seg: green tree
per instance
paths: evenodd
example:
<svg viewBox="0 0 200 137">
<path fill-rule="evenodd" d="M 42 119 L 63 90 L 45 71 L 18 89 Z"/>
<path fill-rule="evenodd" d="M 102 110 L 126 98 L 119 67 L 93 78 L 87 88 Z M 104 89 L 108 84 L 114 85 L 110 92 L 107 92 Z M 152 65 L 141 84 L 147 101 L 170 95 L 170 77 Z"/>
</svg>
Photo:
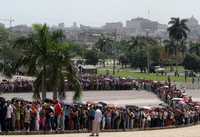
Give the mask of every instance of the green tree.
<svg viewBox="0 0 200 137">
<path fill-rule="evenodd" d="M 136 57 L 133 57 L 139 53 L 137 52 L 143 53 L 141 54 L 146 56 L 146 61 L 141 60 L 143 61 L 142 64 L 145 62 L 148 64 L 144 65 L 141 65 L 143 66 L 139 68 L 142 68 L 144 70 L 145 67 L 145 71 L 147 67 L 148 68 L 148 72 L 151 64 L 151 59 L 152 59 L 150 51 L 151 48 L 154 47 L 158 46 L 158 44 L 156 40 L 152 38 L 148 37 L 140 36 L 136 37 L 132 37 L 131 40 L 128 41 L 127 55 L 130 56 L 127 58 L 131 59 L 131 60 L 132 64 L 131 62 L 132 65 L 130 66 L 136 66 L 134 65 L 132 63 L 134 62 L 133 59 L 134 58 Z M 144 56 L 140 56 L 144 59 L 145 59 Z"/>
<path fill-rule="evenodd" d="M 197 55 L 200 56 L 200 44 L 198 43 L 190 43 L 189 52 Z"/>
<path fill-rule="evenodd" d="M 168 24 L 170 25 L 167 30 L 168 30 L 170 39 L 175 42 L 175 49 L 176 65 L 176 75 L 178 72 L 178 67 L 177 69 L 178 63 L 178 56 L 177 58 L 178 50 L 179 46 L 181 46 L 184 40 L 185 41 L 187 38 L 187 33 L 190 31 L 186 24 L 187 20 L 186 19 L 182 19 L 182 20 L 179 18 L 171 18 L 171 19 Z"/>
<path fill-rule="evenodd" d="M 31 34 L 27 37 L 22 37 L 18 39 L 15 43 L 15 48 L 17 48 L 21 49 L 22 55 L 20 59 L 18 61 L 16 68 L 20 66 L 24 66 L 27 68 L 27 72 L 29 75 L 33 75 L 37 77 L 37 78 L 34 83 L 34 89 L 35 87 L 34 96 L 36 99 L 40 98 L 40 94 L 38 93 L 42 92 L 42 99 L 45 99 L 46 97 L 47 86 L 48 82 L 55 83 L 53 84 L 54 92 L 54 98 L 57 98 L 56 93 L 58 91 L 63 94 L 64 86 L 63 82 L 64 80 L 64 76 L 62 70 L 64 66 L 66 71 L 68 80 L 72 80 L 72 84 L 77 86 L 78 87 L 80 87 L 79 81 L 77 79 L 76 72 L 70 60 L 70 56 L 67 52 L 67 50 L 69 46 L 64 43 L 63 42 L 64 35 L 63 35 L 62 31 L 49 31 L 49 30 L 48 26 L 46 24 L 42 25 L 34 25 L 33 28 L 34 30 L 32 34 Z M 77 99 L 81 93 L 79 88 L 79 90 L 75 90 L 75 95 L 74 99 Z"/>
<path fill-rule="evenodd" d="M 184 60 L 183 64 L 186 70 L 187 69 L 191 70 L 195 72 L 200 72 L 200 57 L 195 54 L 186 54 L 186 56 Z"/>
<path fill-rule="evenodd" d="M 158 64 L 156 65 L 161 64 L 160 60 L 160 56 L 161 50 L 162 47 L 156 46 L 150 46 L 149 49 L 150 54 L 151 56 L 150 55 L 151 59 L 150 57 L 151 63 L 152 64 Z"/>
<path fill-rule="evenodd" d="M 87 52 L 86 50 L 85 56 L 86 62 L 85 63 L 89 65 L 97 65 L 98 61 L 98 54 L 96 50 L 88 50 Z"/>
<path fill-rule="evenodd" d="M 125 69 L 126 67 L 129 62 L 129 60 L 127 56 L 123 54 L 121 54 L 118 59 L 121 65 L 122 65 L 122 69 L 123 69 L 125 65 Z"/>
<path fill-rule="evenodd" d="M 97 54 L 101 55 L 98 57 L 103 60 L 104 68 L 105 66 L 105 59 L 111 56 L 109 55 L 112 55 L 112 48 L 113 42 L 110 38 L 106 37 L 103 35 L 101 35 L 101 36 L 98 40 L 95 45 L 96 48 L 99 53 Z"/>
<path fill-rule="evenodd" d="M 12 75 L 14 71 L 13 72 L 13 67 L 18 57 L 18 53 L 17 49 L 13 49 L 12 46 L 12 39 L 10 39 L 10 33 L 6 28 L 2 27 L 0 27 L 0 70 L 5 76 L 10 78 Z"/>
<path fill-rule="evenodd" d="M 131 58 L 131 66 L 135 68 L 139 68 L 141 72 L 146 72 L 147 64 L 147 55 L 145 49 L 140 49 L 142 50 L 139 50 L 135 52 L 134 53 L 132 57 Z"/>
</svg>

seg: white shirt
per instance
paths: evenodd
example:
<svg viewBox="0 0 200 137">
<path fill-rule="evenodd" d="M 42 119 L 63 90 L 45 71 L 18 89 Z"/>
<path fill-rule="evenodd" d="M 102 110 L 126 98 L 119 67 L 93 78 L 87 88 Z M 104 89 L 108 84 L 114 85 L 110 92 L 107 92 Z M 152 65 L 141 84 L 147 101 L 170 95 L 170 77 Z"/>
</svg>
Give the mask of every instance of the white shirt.
<svg viewBox="0 0 200 137">
<path fill-rule="evenodd" d="M 101 122 L 102 118 L 102 113 L 100 109 L 97 109 L 95 112 L 95 119 L 94 120 L 98 122 Z"/>
<path fill-rule="evenodd" d="M 13 108 L 10 104 L 7 108 L 6 118 L 12 118 Z"/>
</svg>

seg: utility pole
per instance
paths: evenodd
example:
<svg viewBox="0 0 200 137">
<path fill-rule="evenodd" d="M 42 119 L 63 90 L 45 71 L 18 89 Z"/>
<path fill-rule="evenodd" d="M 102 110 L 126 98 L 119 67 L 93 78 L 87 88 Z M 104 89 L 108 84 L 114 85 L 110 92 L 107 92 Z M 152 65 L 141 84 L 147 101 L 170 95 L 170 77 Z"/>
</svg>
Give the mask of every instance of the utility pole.
<svg viewBox="0 0 200 137">
<path fill-rule="evenodd" d="M 0 21 L 9 22 L 9 28 L 13 27 L 12 26 L 12 24 L 15 20 L 11 17 L 8 19 L 0 19 Z"/>
<path fill-rule="evenodd" d="M 147 69 L 148 73 L 150 73 L 150 64 L 151 66 L 150 59 L 150 54 L 148 41 L 150 29 L 146 29 L 146 33 L 147 45 L 147 65 L 148 71 Z M 150 10 L 148 10 L 148 19 L 150 19 Z"/>
<path fill-rule="evenodd" d="M 148 71 L 147 69 L 148 73 L 150 73 L 150 63 L 151 65 L 150 60 L 150 53 L 149 49 L 150 51 L 148 42 L 149 34 L 149 30 L 147 28 L 146 32 L 147 46 L 147 67 Z"/>
<path fill-rule="evenodd" d="M 113 75 L 115 75 L 116 65 L 116 54 L 115 51 L 116 53 L 116 48 L 113 47 L 117 45 L 113 45 L 116 44 L 117 40 L 117 28 L 114 33 L 114 40 L 112 45 L 113 49 L 112 48 L 113 56 Z"/>
</svg>

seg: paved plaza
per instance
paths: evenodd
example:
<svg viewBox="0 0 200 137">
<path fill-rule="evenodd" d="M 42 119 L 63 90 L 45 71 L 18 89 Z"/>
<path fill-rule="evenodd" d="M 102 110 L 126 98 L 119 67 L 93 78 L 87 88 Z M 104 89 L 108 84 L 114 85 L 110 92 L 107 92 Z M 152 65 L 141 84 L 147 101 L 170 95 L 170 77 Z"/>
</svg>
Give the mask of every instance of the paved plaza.
<svg viewBox="0 0 200 137">
<path fill-rule="evenodd" d="M 103 101 L 109 104 L 123 105 L 127 104 L 132 105 L 144 106 L 145 105 L 152 106 L 156 106 L 163 102 L 154 94 L 150 92 L 142 90 L 131 90 L 129 91 L 84 91 L 83 94 L 83 101 L 94 101 L 96 102 Z M 22 98 L 26 100 L 32 100 L 32 93 L 11 93 L 7 94 L 2 94 L 1 96 L 5 97 L 6 99 L 10 99 L 14 97 L 17 97 Z M 66 92 L 66 101 L 68 102 L 72 101 L 73 93 L 74 92 Z M 52 93 L 47 93 L 47 96 L 51 98 L 52 97 Z"/>
<path fill-rule="evenodd" d="M 196 126 L 182 128 L 172 129 L 154 130 L 150 131 L 144 131 L 126 132 L 116 132 L 102 133 L 101 132 L 100 137 L 200 137 L 200 125 Z M 29 135 L 29 137 L 89 137 L 89 133 L 80 133 L 78 134 L 61 134 L 43 135 Z M 28 135 L 20 135 L 12 136 L 12 135 L 8 137 L 25 137 Z"/>
</svg>

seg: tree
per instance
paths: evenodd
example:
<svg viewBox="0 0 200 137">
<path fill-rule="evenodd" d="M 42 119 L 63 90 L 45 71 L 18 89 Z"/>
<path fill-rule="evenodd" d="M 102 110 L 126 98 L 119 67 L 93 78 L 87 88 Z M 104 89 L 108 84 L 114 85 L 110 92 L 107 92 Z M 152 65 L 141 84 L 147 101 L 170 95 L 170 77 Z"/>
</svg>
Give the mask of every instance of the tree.
<svg viewBox="0 0 200 137">
<path fill-rule="evenodd" d="M 151 64 L 157 64 L 157 65 L 161 63 L 160 61 L 161 51 L 161 47 L 157 46 L 151 46 L 150 45 L 149 50 L 151 56 L 150 61 L 151 59 Z"/>
<path fill-rule="evenodd" d="M 189 52 L 197 55 L 200 56 L 200 44 L 198 43 L 190 43 Z"/>
<path fill-rule="evenodd" d="M 64 88 L 65 82 L 64 76 L 65 78 L 65 75 L 72 86 L 72 87 L 75 92 L 74 97 L 74 101 L 80 101 L 81 97 L 81 90 L 80 81 L 77 75 L 77 71 L 70 59 L 70 49 L 70 45 L 66 43 L 58 44 L 54 43 L 56 44 L 51 48 L 53 48 L 51 52 L 52 57 L 51 60 L 52 61 L 48 68 L 48 72 L 46 73 L 50 74 L 46 77 L 49 79 L 49 84 L 53 90 L 53 98 L 56 99 L 57 99 L 57 97 L 62 100 L 65 96 Z"/>
<path fill-rule="evenodd" d="M 10 78 L 12 75 L 14 71 L 13 72 L 13 67 L 18 57 L 18 53 L 17 49 L 13 49 L 11 43 L 12 45 L 12 39 L 10 39 L 10 33 L 6 28 L 2 27 L 0 27 L 0 59 L 1 57 L 0 62 L 0 70 L 6 77 Z"/>
<path fill-rule="evenodd" d="M 151 54 L 148 52 L 150 52 L 150 48 L 152 47 L 156 47 L 158 45 L 156 40 L 152 38 L 148 37 L 140 36 L 137 37 L 132 37 L 131 40 L 128 41 L 129 45 L 128 43 L 128 50 L 127 52 L 130 59 L 136 58 L 134 56 L 138 54 L 138 52 L 141 52 L 143 56 L 144 54 L 146 57 L 146 61 L 145 61 L 147 64 L 146 65 L 141 65 L 146 68 L 145 69 L 148 68 L 148 72 L 151 64 Z M 132 64 L 135 61 L 131 61 L 132 63 L 131 62 L 132 65 L 130 66 L 136 66 Z M 143 59 L 145 59 L 144 56 L 143 57 L 142 55 Z M 141 68 L 143 69 L 145 68 Z M 143 53 L 144 52 L 146 53 Z M 144 62 L 142 63 L 143 64 Z"/>
<path fill-rule="evenodd" d="M 183 64 L 186 70 L 187 69 L 191 70 L 195 72 L 200 72 L 200 57 L 195 54 L 186 54 L 186 56 L 184 60 Z"/>
<path fill-rule="evenodd" d="M 164 42 L 164 45 L 166 54 L 167 52 L 168 57 L 175 55 L 175 52 L 176 46 L 174 42 L 175 41 L 169 40 L 164 40 L 163 44 Z"/>
<path fill-rule="evenodd" d="M 103 60 L 104 68 L 105 66 L 105 59 L 109 57 L 108 56 L 112 55 L 112 47 L 113 41 L 109 38 L 108 38 L 103 35 L 101 35 L 101 36 L 96 43 L 95 46 L 98 52 L 99 52 L 100 58 L 101 59 Z"/>
<path fill-rule="evenodd" d="M 182 45 L 182 42 L 186 40 L 187 38 L 187 33 L 190 31 L 186 24 L 187 20 L 188 19 L 182 19 L 182 20 L 179 18 L 171 18 L 171 19 L 168 24 L 170 25 L 167 30 L 168 30 L 170 39 L 175 42 L 175 48 L 176 64 L 176 75 L 178 72 L 178 67 L 177 69 L 178 64 L 178 60 L 177 55 L 178 51 L 178 47 Z"/>
<path fill-rule="evenodd" d="M 129 62 L 128 57 L 126 55 L 122 54 L 123 55 L 120 55 L 118 59 L 121 65 L 122 65 L 122 70 L 124 67 L 124 65 L 126 69 L 126 67 Z"/>
<path fill-rule="evenodd" d="M 22 37 L 18 39 L 15 43 L 15 48 L 20 48 L 22 53 L 22 54 L 16 66 L 16 68 L 21 67 L 19 66 L 24 66 L 27 68 L 27 72 L 29 75 L 33 75 L 37 77 L 34 83 L 34 89 L 35 87 L 34 96 L 36 99 L 40 98 L 40 94 L 38 93 L 42 92 L 42 99 L 46 98 L 47 85 L 48 83 L 46 82 L 50 82 L 53 84 L 54 92 L 55 93 L 59 90 L 61 94 L 64 90 L 64 76 L 62 70 L 63 67 L 65 67 L 66 74 L 68 79 L 71 80 L 73 85 L 76 85 L 75 88 L 79 88 L 75 90 L 75 95 L 74 99 L 78 98 L 81 92 L 80 93 L 80 84 L 78 80 L 77 79 L 76 72 L 74 69 L 73 65 L 70 60 L 70 57 L 67 51 L 69 49 L 69 45 L 66 45 L 63 41 L 64 36 L 62 32 L 63 31 L 49 31 L 49 27 L 45 24 L 43 25 L 34 25 L 33 28 L 34 30 L 32 34 L 31 34 L 27 37 Z M 54 93 L 54 98 L 58 98 L 57 97 Z"/>
<path fill-rule="evenodd" d="M 136 51 L 131 58 L 131 66 L 135 68 L 139 68 L 141 72 L 146 72 L 147 64 L 147 55 L 145 50 L 143 49 Z"/>
<path fill-rule="evenodd" d="M 98 55 L 97 51 L 93 50 L 88 50 L 88 52 L 87 50 L 85 54 L 86 64 L 92 65 L 96 65 L 98 62 Z"/>
</svg>

